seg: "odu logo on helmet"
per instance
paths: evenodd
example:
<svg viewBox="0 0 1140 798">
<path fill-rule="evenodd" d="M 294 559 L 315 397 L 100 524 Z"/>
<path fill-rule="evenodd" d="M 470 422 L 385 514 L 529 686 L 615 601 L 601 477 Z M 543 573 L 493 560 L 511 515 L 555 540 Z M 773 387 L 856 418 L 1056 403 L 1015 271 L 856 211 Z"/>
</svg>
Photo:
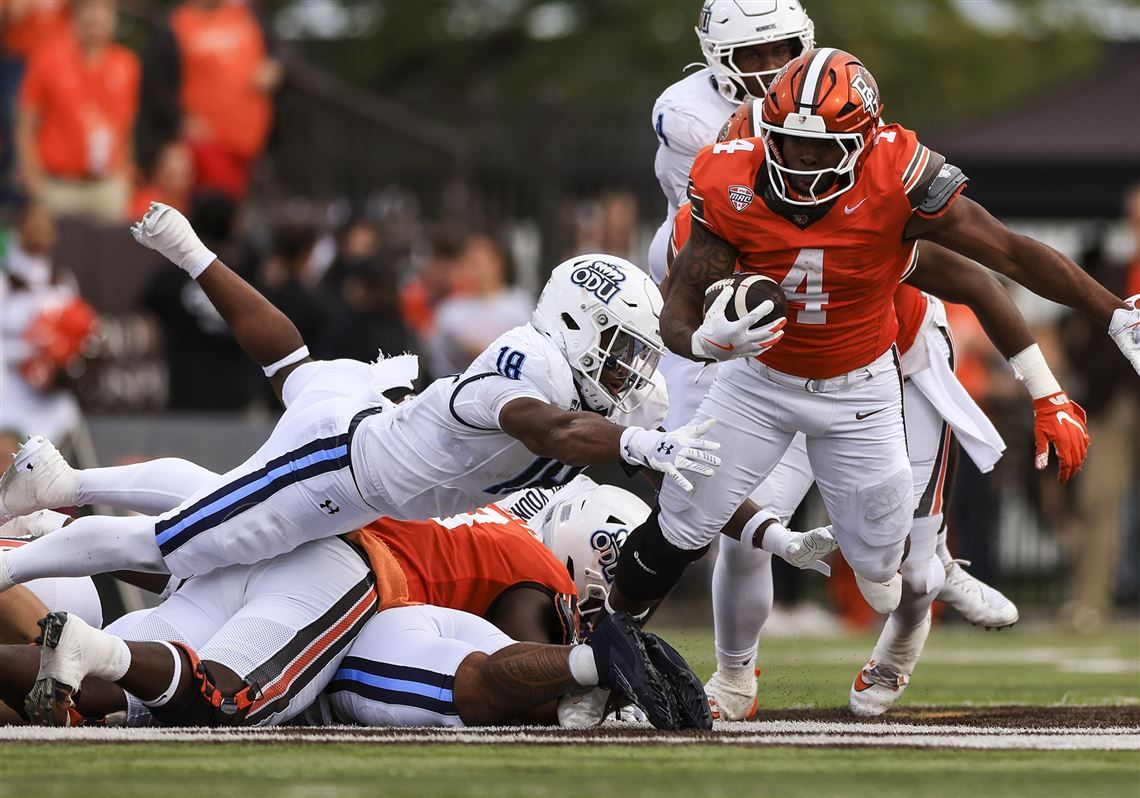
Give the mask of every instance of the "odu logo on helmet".
<svg viewBox="0 0 1140 798">
<path fill-rule="evenodd" d="M 592 533 L 590 541 L 592 547 L 599 555 L 598 563 L 606 584 L 613 583 L 614 573 L 620 553 L 620 548 L 624 543 L 630 532 L 624 528 L 613 532 L 606 530 L 597 530 Z"/>
<path fill-rule="evenodd" d="M 626 279 L 626 275 L 619 269 L 603 261 L 596 260 L 578 266 L 571 274 L 570 278 L 572 282 L 598 297 L 602 302 L 607 304 L 621 289 L 620 283 Z"/>
</svg>

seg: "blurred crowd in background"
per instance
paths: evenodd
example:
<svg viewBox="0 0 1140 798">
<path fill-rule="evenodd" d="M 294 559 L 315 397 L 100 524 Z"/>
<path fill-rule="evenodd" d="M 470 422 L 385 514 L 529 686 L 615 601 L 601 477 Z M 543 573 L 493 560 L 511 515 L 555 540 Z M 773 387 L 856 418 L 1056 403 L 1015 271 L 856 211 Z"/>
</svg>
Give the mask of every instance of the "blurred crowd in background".
<svg viewBox="0 0 1140 798">
<path fill-rule="evenodd" d="M 275 413 L 272 394 L 195 283 L 131 241 L 126 228 L 156 200 L 183 210 L 208 246 L 267 295 L 297 325 L 315 357 L 373 359 L 379 353 L 418 352 L 430 377 L 460 372 L 499 334 L 528 320 L 544 276 L 562 258 L 589 251 L 608 251 L 644 265 L 648 241 L 665 206 L 618 180 L 587 185 L 502 212 L 502 186 L 456 178 L 428 188 L 395 182 L 339 195 L 300 193 L 283 177 L 321 143 L 285 124 L 278 103 L 285 87 L 319 83 L 312 65 L 279 42 L 269 6 L 240 0 L 189 0 L 154 5 L 98 0 L 0 0 L 0 211 L 2 215 L 0 453 L 5 459 L 23 435 L 37 432 L 61 442 L 83 429 L 84 414 L 186 412 Z M 1032 420 L 1029 400 L 967 309 L 951 308 L 960 377 L 1005 435 L 1010 448 L 994 474 L 983 476 L 962 459 L 951 517 L 958 552 L 980 579 L 1005 587 L 1022 580 L 1025 594 L 1063 607 L 1063 616 L 1077 628 L 1096 628 L 1120 606 L 1135 608 L 1140 600 L 1140 398 L 1137 379 L 1100 329 L 1087 320 L 1018 295 L 1062 383 L 1088 411 L 1093 443 L 1084 474 L 1064 488 L 1032 471 Z M 1068 253 L 1118 295 L 1140 294 L 1140 192 L 1121 198 L 1123 223 L 1104 220 L 1068 237 Z M 791 607 L 807 598 L 797 574 L 785 573 L 781 594 Z M 834 592 L 831 600 L 855 626 L 869 621 L 849 598 Z M 648 104 L 636 110 L 647 153 L 654 147 Z M 677 39 L 678 66 L 698 55 L 694 41 Z M 421 112 L 407 112 L 408 124 L 428 136 Z M 505 141 L 495 158 L 509 157 L 514 143 Z M 637 167 L 652 181 L 651 156 Z M 365 112 L 383 118 L 393 109 L 378 106 Z M 368 156 L 381 161 L 391 154 L 378 146 Z M 599 131 L 579 131 L 589 147 Z"/>
</svg>

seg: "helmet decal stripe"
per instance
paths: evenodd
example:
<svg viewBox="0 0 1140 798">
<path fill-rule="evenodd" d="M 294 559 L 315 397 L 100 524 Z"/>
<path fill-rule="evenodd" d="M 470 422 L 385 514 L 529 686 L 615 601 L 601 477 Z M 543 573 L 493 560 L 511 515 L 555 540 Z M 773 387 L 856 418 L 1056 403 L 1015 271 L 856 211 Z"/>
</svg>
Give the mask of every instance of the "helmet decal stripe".
<svg viewBox="0 0 1140 798">
<path fill-rule="evenodd" d="M 753 99 L 751 104 L 750 113 L 748 119 L 748 129 L 747 131 L 748 137 L 755 137 L 758 135 L 757 126 L 757 121 L 761 119 L 764 100 L 763 98 Z"/>
<path fill-rule="evenodd" d="M 811 60 L 801 84 L 800 95 L 797 101 L 800 114 L 813 114 L 813 106 L 826 72 L 826 66 L 834 54 L 838 51 L 834 48 L 820 48 Z"/>
</svg>

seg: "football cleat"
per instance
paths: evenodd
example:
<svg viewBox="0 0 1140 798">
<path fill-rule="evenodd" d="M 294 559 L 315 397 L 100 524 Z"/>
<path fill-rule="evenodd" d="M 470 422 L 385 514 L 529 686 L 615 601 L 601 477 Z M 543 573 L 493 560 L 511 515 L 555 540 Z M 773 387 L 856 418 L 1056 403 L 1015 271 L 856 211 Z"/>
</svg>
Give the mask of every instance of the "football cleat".
<svg viewBox="0 0 1140 798">
<path fill-rule="evenodd" d="M 628 613 L 616 612 L 607 615 L 596 624 L 590 634 L 589 643 L 595 657 L 601 687 L 609 688 L 620 699 L 624 699 L 639 706 L 655 728 L 672 730 L 682 728 L 682 717 L 674 692 L 651 659 L 646 647 L 645 635 Z"/>
<path fill-rule="evenodd" d="M 673 691 L 680 718 L 680 729 L 713 730 L 713 717 L 701 682 L 681 655 L 668 643 L 654 634 L 648 632 L 645 636 L 646 648 L 652 662 L 662 674 Z"/>
<path fill-rule="evenodd" d="M 902 587 L 902 574 L 897 572 L 887 583 L 879 583 L 868 580 L 856 573 L 855 578 L 856 583 L 862 595 L 872 609 L 879 614 L 889 614 L 896 609 L 901 599 Z"/>
<path fill-rule="evenodd" d="M 902 635 L 896 629 L 893 616 L 888 618 L 883 630 L 868 662 L 857 674 L 851 688 L 849 698 L 849 709 L 854 715 L 868 717 L 882 715 L 901 697 L 908 684 L 931 628 L 931 617 L 929 611 L 923 623 Z"/>
<path fill-rule="evenodd" d="M 945 569 L 946 575 L 945 584 L 937 595 L 938 599 L 947 603 L 957 611 L 968 621 L 976 626 L 980 625 L 988 629 L 1000 629 L 1012 626 L 1020 619 L 1017 606 L 1000 592 L 968 573 L 962 566 L 970 564 L 966 560 L 954 560 Z"/>
<path fill-rule="evenodd" d="M 704 688 L 709 706 L 714 719 L 726 721 L 738 721 L 755 720 L 758 710 L 758 679 L 761 669 L 740 669 L 740 675 L 727 673 L 718 667 Z"/>
<path fill-rule="evenodd" d="M 17 516 L 26 515 L 38 510 L 72 506 L 76 503 L 77 475 L 51 442 L 41 436 L 33 436 L 23 443 L 16 453 L 12 464 L 0 479 L 0 522 L 5 522 Z"/>
<path fill-rule="evenodd" d="M 17 538 L 28 538 L 35 539 L 55 531 L 62 527 L 70 518 L 67 514 L 49 510 L 40 510 L 30 514 L 17 516 L 0 525 L 0 539 Z"/>
</svg>

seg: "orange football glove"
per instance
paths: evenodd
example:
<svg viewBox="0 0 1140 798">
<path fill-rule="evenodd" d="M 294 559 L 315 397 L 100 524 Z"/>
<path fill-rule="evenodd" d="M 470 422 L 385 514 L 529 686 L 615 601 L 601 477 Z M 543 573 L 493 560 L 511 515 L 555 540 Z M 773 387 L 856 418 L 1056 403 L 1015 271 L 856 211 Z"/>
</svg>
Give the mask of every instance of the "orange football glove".
<svg viewBox="0 0 1140 798">
<path fill-rule="evenodd" d="M 1085 411 L 1076 403 L 1070 400 L 1064 391 L 1037 399 L 1033 401 L 1036 452 L 1035 463 L 1036 470 L 1043 470 L 1048 462 L 1048 448 L 1051 443 L 1059 461 L 1058 481 L 1063 484 L 1079 471 L 1084 461 L 1089 444 Z"/>
</svg>

